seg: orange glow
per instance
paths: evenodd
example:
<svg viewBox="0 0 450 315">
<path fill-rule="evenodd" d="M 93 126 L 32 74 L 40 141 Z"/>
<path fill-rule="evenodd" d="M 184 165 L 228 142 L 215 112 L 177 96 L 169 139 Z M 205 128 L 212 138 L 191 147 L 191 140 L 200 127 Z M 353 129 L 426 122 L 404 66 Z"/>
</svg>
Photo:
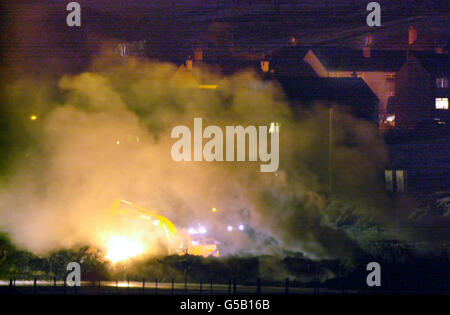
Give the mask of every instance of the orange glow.
<svg viewBox="0 0 450 315">
<path fill-rule="evenodd" d="M 171 221 L 155 212 L 143 208 L 124 200 L 118 199 L 113 202 L 110 211 L 110 221 L 106 223 L 103 231 L 102 242 L 106 252 L 105 258 L 114 264 L 140 255 L 157 253 L 158 249 L 155 245 L 161 241 L 167 240 L 168 253 L 181 255 L 186 254 L 205 256 L 218 256 L 218 247 L 216 243 L 208 244 L 200 244 L 193 241 L 187 231 L 177 229 Z M 206 229 L 202 227 L 199 233 L 206 233 Z M 216 212 L 217 208 L 213 207 L 212 212 Z"/>
<path fill-rule="evenodd" d="M 217 85 L 199 85 L 198 88 L 201 89 L 217 89 Z"/>
<path fill-rule="evenodd" d="M 188 248 L 188 254 L 198 256 L 208 257 L 211 256 L 219 257 L 220 254 L 218 249 L 217 244 L 206 244 L 202 245 L 194 245 Z"/>
<path fill-rule="evenodd" d="M 109 260 L 114 263 L 125 260 L 139 255 L 144 252 L 144 247 L 142 243 L 131 240 L 124 236 L 111 236 L 108 242 L 108 249 L 106 257 Z"/>
</svg>

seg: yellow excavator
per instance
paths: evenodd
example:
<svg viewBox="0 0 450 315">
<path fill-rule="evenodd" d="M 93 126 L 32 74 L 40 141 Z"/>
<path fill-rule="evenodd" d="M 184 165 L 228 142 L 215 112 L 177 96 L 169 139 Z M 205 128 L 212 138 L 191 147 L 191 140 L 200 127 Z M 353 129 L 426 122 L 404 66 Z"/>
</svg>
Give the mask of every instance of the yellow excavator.
<svg viewBox="0 0 450 315">
<path fill-rule="evenodd" d="M 196 235 L 206 232 L 203 228 L 199 229 L 180 230 L 167 218 L 154 211 L 151 211 L 122 199 L 118 199 L 113 202 L 110 208 L 108 219 L 103 229 L 101 237 L 101 241 L 106 249 L 106 258 L 114 263 L 147 253 L 162 253 L 184 255 L 186 254 L 204 256 L 219 256 L 219 252 L 217 243 L 213 241 L 205 242 L 198 239 L 194 241 L 191 236 L 196 237 Z"/>
</svg>

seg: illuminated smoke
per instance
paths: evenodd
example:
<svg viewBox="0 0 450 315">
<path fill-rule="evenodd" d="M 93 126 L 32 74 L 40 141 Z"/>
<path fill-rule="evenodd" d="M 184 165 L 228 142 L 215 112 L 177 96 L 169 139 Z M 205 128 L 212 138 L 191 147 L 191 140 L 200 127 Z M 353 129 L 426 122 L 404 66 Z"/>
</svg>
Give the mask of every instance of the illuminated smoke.
<svg viewBox="0 0 450 315">
<path fill-rule="evenodd" d="M 8 141 L 3 144 L 3 150 L 12 150 L 3 163 L 8 175 L 3 178 L 0 193 L 0 228 L 8 233 L 17 245 L 36 252 L 83 244 L 98 244 L 110 203 L 120 197 L 167 216 L 179 227 L 188 227 L 200 223 L 209 224 L 208 229 L 220 233 L 221 222 L 213 218 L 210 210 L 215 207 L 230 217 L 236 216 L 244 210 L 248 222 L 235 221 L 237 232 L 239 224 L 245 224 L 245 230 L 228 245 L 231 252 L 273 253 L 285 250 L 302 252 L 313 257 L 347 257 L 358 251 L 358 246 L 346 233 L 329 222 L 350 208 L 360 218 L 379 216 L 383 200 L 379 193 L 382 187 L 378 179 L 386 154 L 385 148 L 374 126 L 338 109 L 334 110 L 332 194 L 328 193 L 328 126 L 329 112 L 322 103 L 298 115 L 292 112 L 278 86 L 261 80 L 252 71 L 244 71 L 225 78 L 216 73 L 205 70 L 201 73 L 205 82 L 219 85 L 217 91 L 207 91 L 187 86 L 187 82 L 171 80 L 178 67 L 167 63 L 145 62 L 108 56 L 99 58 L 93 64 L 90 71 L 73 76 L 67 75 L 55 82 L 30 78 L 10 82 L 3 88 L 2 97 L 10 122 Z M 193 117 L 202 117 L 204 125 L 270 126 L 274 121 L 280 124 L 280 167 L 276 173 L 260 173 L 259 162 L 174 162 L 171 157 L 171 147 L 175 140 L 170 138 L 171 129 L 178 125 L 193 126 Z M 248 226 L 255 232 L 250 236 Z M 226 224 L 221 228 L 226 233 Z"/>
</svg>

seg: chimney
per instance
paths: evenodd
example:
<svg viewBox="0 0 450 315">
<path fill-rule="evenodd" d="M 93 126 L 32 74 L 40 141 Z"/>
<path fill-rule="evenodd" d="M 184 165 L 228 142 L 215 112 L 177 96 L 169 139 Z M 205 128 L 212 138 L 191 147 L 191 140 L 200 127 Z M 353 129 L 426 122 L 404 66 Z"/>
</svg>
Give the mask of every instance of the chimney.
<svg viewBox="0 0 450 315">
<path fill-rule="evenodd" d="M 363 48 L 363 56 L 366 58 L 370 58 L 371 56 L 371 50 L 370 46 L 367 46 Z"/>
<path fill-rule="evenodd" d="M 373 41 L 373 35 L 370 33 L 366 35 L 365 40 L 365 46 L 368 47 L 372 45 Z"/>
<path fill-rule="evenodd" d="M 409 29 L 409 31 L 408 44 L 411 45 L 417 40 L 417 30 L 413 27 L 415 26 L 410 26 Z"/>
<path fill-rule="evenodd" d="M 203 59 L 203 53 L 201 48 L 196 48 L 194 52 L 194 60 L 197 61 L 202 61 Z"/>
<path fill-rule="evenodd" d="M 292 46 L 296 46 L 297 45 L 297 41 L 295 37 L 293 36 L 291 36 L 290 41 Z"/>
<path fill-rule="evenodd" d="M 186 68 L 190 71 L 192 71 L 193 67 L 193 61 L 190 55 L 189 57 L 186 61 Z"/>
<path fill-rule="evenodd" d="M 371 46 L 373 42 L 373 37 L 371 33 L 370 33 L 366 35 L 365 40 L 365 45 L 363 48 L 363 56 L 366 58 L 370 58 L 371 56 Z"/>
<path fill-rule="evenodd" d="M 444 48 L 439 46 L 438 45 L 435 49 L 435 53 L 438 54 L 444 54 Z"/>
<path fill-rule="evenodd" d="M 260 66 L 261 64 L 261 70 L 264 72 L 269 72 L 270 68 L 270 61 L 266 60 L 262 61 L 261 60 Z"/>
</svg>

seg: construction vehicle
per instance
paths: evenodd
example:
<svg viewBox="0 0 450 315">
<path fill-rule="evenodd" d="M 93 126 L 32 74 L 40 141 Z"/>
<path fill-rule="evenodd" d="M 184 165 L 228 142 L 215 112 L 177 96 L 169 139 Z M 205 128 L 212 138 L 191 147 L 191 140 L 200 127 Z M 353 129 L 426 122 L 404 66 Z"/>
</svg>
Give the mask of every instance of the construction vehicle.
<svg viewBox="0 0 450 315">
<path fill-rule="evenodd" d="M 167 218 L 154 211 L 151 211 L 127 201 L 120 199 L 116 199 L 111 206 L 108 220 L 102 230 L 101 242 L 106 248 L 106 254 L 105 258 L 113 262 L 125 260 L 142 254 L 157 253 L 185 255 L 186 254 L 204 256 L 219 256 L 218 244 L 214 240 L 198 236 L 206 234 L 206 229 L 202 228 L 198 231 L 194 229 L 185 230 L 179 229 Z"/>
</svg>

